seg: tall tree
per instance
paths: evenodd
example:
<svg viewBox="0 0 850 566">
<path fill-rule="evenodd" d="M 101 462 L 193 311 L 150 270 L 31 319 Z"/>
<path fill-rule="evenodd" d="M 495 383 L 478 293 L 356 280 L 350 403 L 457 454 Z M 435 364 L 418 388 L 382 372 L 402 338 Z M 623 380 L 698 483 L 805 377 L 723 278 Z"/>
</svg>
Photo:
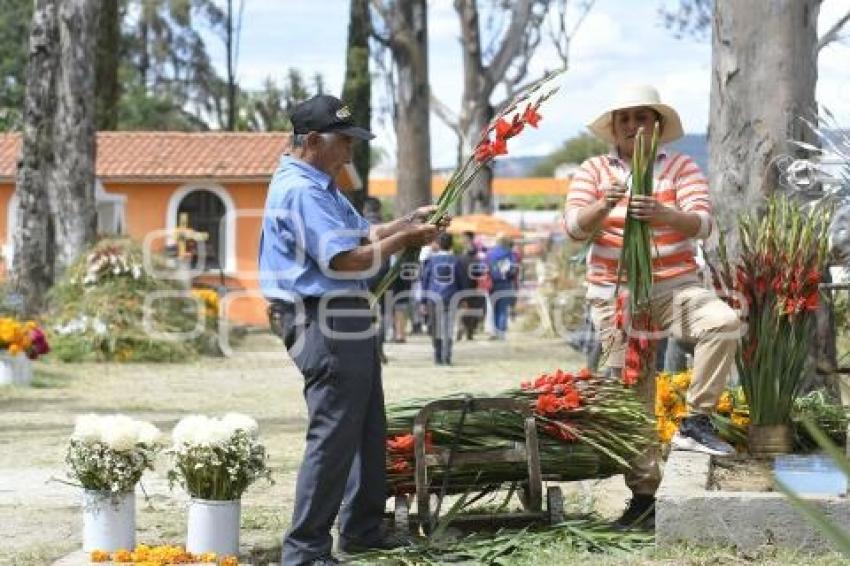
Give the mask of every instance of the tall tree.
<svg viewBox="0 0 850 566">
<path fill-rule="evenodd" d="M 368 0 L 350 0 L 350 19 L 349 23 L 346 71 L 342 94 L 342 98 L 349 106 L 354 122 L 368 127 L 371 121 L 371 78 L 369 68 L 369 36 L 371 32 L 371 24 L 369 13 Z M 353 164 L 362 182 L 362 189 L 352 194 L 352 200 L 359 211 L 368 196 L 368 180 L 370 161 L 369 142 L 362 141 L 357 143 L 354 149 Z"/>
<path fill-rule="evenodd" d="M 716 194 L 718 220 L 728 231 L 728 244 L 733 252 L 737 247 L 737 236 L 732 229 L 740 209 L 757 210 L 764 198 L 778 188 L 780 171 L 777 163 L 778 157 L 800 153 L 788 140 L 817 143 L 813 133 L 798 119 L 816 111 L 817 58 L 819 50 L 837 37 L 837 31 L 850 17 L 850 13 L 833 25 L 827 35 L 819 39 L 817 32 L 820 0 L 773 0 L 769 2 L 737 2 L 733 0 L 716 0 L 713 5 L 712 64 L 709 128 L 709 180 Z"/>
<path fill-rule="evenodd" d="M 493 3 L 487 20 L 495 23 L 489 31 L 492 38 L 485 37 L 480 22 L 480 9 L 478 0 L 453 0 L 460 22 L 463 52 L 463 93 L 459 113 L 454 118 L 444 102 L 435 100 L 435 111 L 458 136 L 460 162 L 470 155 L 480 134 L 493 117 L 495 110 L 504 107 L 515 94 L 522 91 L 527 84 L 529 64 L 534 53 L 539 46 L 546 30 L 545 22 L 553 8 L 557 9 L 556 25 L 550 29 L 549 37 L 560 58 L 559 67 L 548 71 L 558 71 L 568 68 L 570 42 L 593 4 L 593 0 L 578 2 L 578 18 L 569 30 L 567 24 L 568 0 L 517 0 L 511 3 Z M 491 171 L 485 168 L 470 185 L 464 196 L 462 210 L 466 213 L 481 211 L 488 212 L 492 210 Z M 502 87 L 507 96 L 502 102 L 492 100 L 498 88 Z"/>
<path fill-rule="evenodd" d="M 32 17 L 25 85 L 21 159 L 17 167 L 16 192 L 18 203 L 14 248 L 12 280 L 13 287 L 22 299 L 22 311 L 28 315 L 34 315 L 43 308 L 46 294 L 53 281 L 53 248 L 51 224 L 48 201 L 48 182 L 54 161 L 52 147 L 55 107 L 55 76 L 57 72 L 59 43 L 57 19 L 57 0 L 36 0 Z"/>
<path fill-rule="evenodd" d="M 57 276 L 73 262 L 80 253 L 93 243 L 96 235 L 95 178 L 95 61 L 97 30 L 100 0 L 61 0 L 57 16 L 59 47 L 55 94 L 57 103 L 53 136 L 54 161 L 49 184 L 50 207 L 54 220 L 55 267 Z"/>
<path fill-rule="evenodd" d="M 430 105 L 429 101 L 427 4 L 426 0 L 371 0 L 378 17 L 373 37 L 389 52 L 391 59 L 389 65 L 380 58 L 391 89 L 392 113 L 396 136 L 396 169 L 397 181 L 396 210 L 402 213 L 431 202 Z"/>
<path fill-rule="evenodd" d="M 98 130 L 116 130 L 118 126 L 119 108 L 121 93 L 119 82 L 119 70 L 121 58 L 121 24 L 123 16 L 119 0 L 101 0 L 102 6 L 98 28 L 97 39 L 95 88 L 96 96 L 96 126 Z"/>
</svg>

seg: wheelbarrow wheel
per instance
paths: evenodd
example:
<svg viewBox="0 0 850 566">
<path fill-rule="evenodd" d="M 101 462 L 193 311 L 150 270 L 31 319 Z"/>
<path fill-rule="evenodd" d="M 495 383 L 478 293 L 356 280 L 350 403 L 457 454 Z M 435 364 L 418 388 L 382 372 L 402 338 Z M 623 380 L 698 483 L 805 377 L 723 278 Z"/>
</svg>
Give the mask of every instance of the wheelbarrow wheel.
<svg viewBox="0 0 850 566">
<path fill-rule="evenodd" d="M 566 518 L 565 514 L 563 493 L 559 486 L 549 486 L 547 489 L 547 506 L 550 524 L 554 525 L 563 522 Z"/>
<path fill-rule="evenodd" d="M 395 531 L 397 532 L 406 534 L 410 532 L 410 501 L 407 495 L 397 495 L 395 498 L 394 523 Z"/>
</svg>

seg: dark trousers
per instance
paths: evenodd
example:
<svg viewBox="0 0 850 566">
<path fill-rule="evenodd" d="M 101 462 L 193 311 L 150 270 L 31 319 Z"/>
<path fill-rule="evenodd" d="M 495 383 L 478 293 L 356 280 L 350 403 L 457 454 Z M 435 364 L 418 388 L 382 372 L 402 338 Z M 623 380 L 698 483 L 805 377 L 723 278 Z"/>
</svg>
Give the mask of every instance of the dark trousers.
<svg viewBox="0 0 850 566">
<path fill-rule="evenodd" d="M 289 353 L 304 378 L 304 394 L 308 410 L 306 446 L 297 481 L 292 522 L 283 542 L 282 565 L 287 566 L 302 565 L 331 552 L 332 540 L 330 530 L 338 513 L 341 541 L 363 544 L 377 541 L 382 536 L 381 523 L 386 500 L 385 453 L 386 425 L 380 366 L 371 315 L 366 302 L 358 299 L 340 299 L 332 302 L 330 312 L 320 313 L 316 305 L 308 303 L 303 321 L 296 320 L 295 308 L 276 302 L 269 311 L 273 329 L 281 335 Z M 369 333 L 368 337 L 352 337 L 350 333 Z M 352 319 L 351 311 L 362 311 L 362 315 Z M 334 309 L 350 309 L 348 313 L 333 313 Z"/>
<path fill-rule="evenodd" d="M 438 364 L 450 365 L 452 362 L 452 350 L 454 331 L 454 321 L 456 310 L 453 310 L 450 305 L 443 304 L 437 305 L 429 301 L 428 308 L 430 322 L 430 331 L 434 352 L 434 361 Z"/>
<path fill-rule="evenodd" d="M 514 298 L 513 296 L 501 295 L 493 298 L 494 322 L 494 326 L 498 335 L 504 337 L 507 330 L 509 314 Z"/>
</svg>

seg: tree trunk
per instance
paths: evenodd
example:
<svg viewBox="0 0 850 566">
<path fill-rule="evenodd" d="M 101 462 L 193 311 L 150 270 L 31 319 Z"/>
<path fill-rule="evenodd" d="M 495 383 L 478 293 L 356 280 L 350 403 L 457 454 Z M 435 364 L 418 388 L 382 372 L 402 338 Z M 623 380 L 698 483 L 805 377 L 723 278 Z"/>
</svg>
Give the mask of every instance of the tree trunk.
<svg viewBox="0 0 850 566">
<path fill-rule="evenodd" d="M 16 190 L 18 205 L 14 238 L 14 251 L 12 281 L 14 290 L 21 296 L 23 315 L 33 316 L 43 309 L 47 292 L 53 280 L 52 242 L 48 201 L 47 178 L 53 162 L 52 141 L 55 108 L 54 79 L 57 69 L 58 35 L 55 0 L 36 0 L 33 13 L 27 69 L 21 156 L 17 169 Z"/>
<path fill-rule="evenodd" d="M 427 0 L 408 0 L 396 3 L 392 14 L 397 20 L 393 26 L 398 32 L 391 45 L 398 73 L 394 118 L 397 141 L 397 184 L 396 211 L 399 215 L 431 202 L 431 162 L 429 117 L 430 111 L 428 71 L 427 18 Z"/>
<path fill-rule="evenodd" d="M 98 28 L 96 66 L 96 125 L 98 130 L 116 130 L 118 123 L 118 104 L 121 92 L 118 80 L 118 73 L 120 58 L 119 46 L 121 41 L 121 16 L 118 0 L 102 0 L 102 11 Z"/>
<path fill-rule="evenodd" d="M 350 106 L 353 122 L 368 128 L 371 121 L 371 78 L 369 72 L 369 45 L 370 25 L 368 0 L 350 0 L 350 21 L 348 31 L 348 40 L 346 74 L 341 98 Z M 354 192 L 351 196 L 353 202 L 357 209 L 362 211 L 365 200 L 368 196 L 368 179 L 370 164 L 370 150 L 368 141 L 360 141 L 354 146 L 353 163 L 362 183 L 362 190 Z"/>
<path fill-rule="evenodd" d="M 237 109 L 236 94 L 235 65 L 235 43 L 234 45 L 235 33 L 233 19 L 233 0 L 227 0 L 226 28 L 225 42 L 227 57 L 227 118 L 226 129 L 229 131 L 235 131 L 236 127 L 236 113 Z"/>
<path fill-rule="evenodd" d="M 463 60 L 464 85 L 458 126 L 461 132 L 461 164 L 471 155 L 478 140 L 493 115 L 493 109 L 490 102 L 493 86 L 482 63 L 480 28 L 477 6 L 475 0 L 455 0 L 455 8 L 460 19 L 462 40 L 464 45 Z M 465 214 L 480 212 L 492 212 L 491 186 L 492 174 L 489 168 L 481 171 L 477 177 L 469 186 L 462 199 L 461 212 Z"/>
<path fill-rule="evenodd" d="M 96 214 L 94 190 L 95 144 L 94 111 L 95 58 L 98 14 L 100 2 L 96 0 L 63 0 L 58 13 L 59 44 L 58 67 L 56 78 L 56 109 L 53 148 L 55 157 L 54 166 L 49 183 L 49 194 L 55 227 L 55 246 L 56 254 L 55 275 L 59 276 L 96 238 Z"/>
<path fill-rule="evenodd" d="M 715 193 L 716 217 L 727 238 L 730 254 L 734 255 L 738 247 L 736 230 L 737 214 L 742 210 L 759 210 L 765 197 L 777 190 L 779 169 L 776 163 L 778 157 L 798 153 L 787 142 L 792 139 L 815 142 L 811 133 L 798 119 L 816 110 L 815 89 L 817 78 L 817 24 L 820 0 L 772 0 L 768 2 L 741 2 L 737 0 L 716 0 L 714 4 L 712 47 L 712 73 L 709 130 L 709 181 Z"/>
</svg>

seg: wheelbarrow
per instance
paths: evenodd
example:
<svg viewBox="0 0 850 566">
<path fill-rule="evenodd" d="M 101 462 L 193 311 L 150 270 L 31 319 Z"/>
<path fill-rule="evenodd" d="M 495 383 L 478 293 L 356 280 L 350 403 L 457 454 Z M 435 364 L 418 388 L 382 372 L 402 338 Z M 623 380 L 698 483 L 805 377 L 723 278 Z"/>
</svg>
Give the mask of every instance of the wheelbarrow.
<svg viewBox="0 0 850 566">
<path fill-rule="evenodd" d="M 531 407 L 525 402 L 508 398 L 469 398 L 463 399 L 446 399 L 430 402 L 421 408 L 414 419 L 414 463 L 415 495 L 418 515 L 410 514 L 410 498 L 406 495 L 395 496 L 394 520 L 396 531 L 408 533 L 413 525 L 418 524 L 426 534 L 431 534 L 437 523 L 440 503 L 445 495 L 468 492 L 476 486 L 453 485 L 448 490 L 445 477 L 442 487 L 429 482 L 429 468 L 440 465 L 445 469 L 448 477 L 453 466 L 484 465 L 495 463 L 526 463 L 527 476 L 515 478 L 517 483 L 522 483 L 520 499 L 524 509 L 520 512 L 465 514 L 455 516 L 451 520 L 453 524 L 462 523 L 468 526 L 516 526 L 534 523 L 556 524 L 564 520 L 563 494 L 558 486 L 550 486 L 546 492 L 546 508 L 543 507 L 543 490 L 536 424 Z M 492 410 L 519 413 L 523 418 L 524 442 L 515 442 L 511 447 L 471 452 L 457 452 L 453 448 L 435 447 L 426 453 L 426 435 L 430 418 L 436 413 L 442 411 L 462 411 L 458 429 L 459 434 L 466 412 L 487 411 Z M 434 494 L 438 495 L 437 512 L 432 511 L 431 500 Z"/>
</svg>

